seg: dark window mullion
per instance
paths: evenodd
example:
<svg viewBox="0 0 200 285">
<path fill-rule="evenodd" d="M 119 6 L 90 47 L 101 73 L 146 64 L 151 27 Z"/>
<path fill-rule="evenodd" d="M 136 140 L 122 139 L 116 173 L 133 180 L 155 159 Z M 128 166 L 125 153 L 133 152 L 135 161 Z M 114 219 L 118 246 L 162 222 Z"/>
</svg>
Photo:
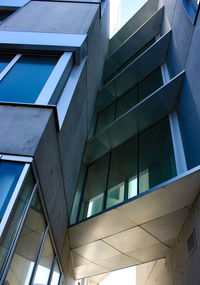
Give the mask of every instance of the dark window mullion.
<svg viewBox="0 0 200 285">
<path fill-rule="evenodd" d="M 54 256 L 54 257 L 51 268 L 49 277 L 47 285 L 50 285 L 52 279 L 53 273 L 55 266 L 56 260 L 56 256 Z"/>
<path fill-rule="evenodd" d="M 109 176 L 110 172 L 111 160 L 111 150 L 109 154 L 109 159 L 108 170 L 107 175 L 106 186 L 104 194 L 103 211 L 104 210 L 106 209 L 107 196 L 108 190 Z"/>
</svg>

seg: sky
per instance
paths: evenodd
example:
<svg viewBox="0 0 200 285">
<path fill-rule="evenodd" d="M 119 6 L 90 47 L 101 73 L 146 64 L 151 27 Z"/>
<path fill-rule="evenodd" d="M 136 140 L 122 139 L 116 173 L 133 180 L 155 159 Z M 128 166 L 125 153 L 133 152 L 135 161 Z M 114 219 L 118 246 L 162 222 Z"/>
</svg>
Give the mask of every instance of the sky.
<svg viewBox="0 0 200 285">
<path fill-rule="evenodd" d="M 128 21 L 139 9 L 141 7 L 148 1 L 146 0 L 110 0 L 110 37 L 112 37 L 114 33 Z M 116 21 L 115 20 L 116 18 L 120 18 L 120 23 L 119 27 L 116 27 L 115 23 Z M 121 2 L 121 6 L 120 4 Z"/>
</svg>

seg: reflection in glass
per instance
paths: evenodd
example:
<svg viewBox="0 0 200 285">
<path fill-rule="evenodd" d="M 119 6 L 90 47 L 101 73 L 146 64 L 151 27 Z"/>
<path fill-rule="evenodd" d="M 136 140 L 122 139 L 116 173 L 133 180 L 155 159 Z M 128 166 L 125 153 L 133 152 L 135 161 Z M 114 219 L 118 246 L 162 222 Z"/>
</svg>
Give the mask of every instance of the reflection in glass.
<svg viewBox="0 0 200 285">
<path fill-rule="evenodd" d="M 60 271 L 56 260 L 55 266 L 53 272 L 52 279 L 50 285 L 58 285 L 60 277 Z"/>
<path fill-rule="evenodd" d="M 111 154 L 111 159 L 109 175 L 108 186 L 108 192 L 106 204 L 106 208 L 110 207 L 124 201 L 124 199 L 127 199 L 127 189 L 125 189 L 125 182 L 129 180 L 129 179 L 137 174 L 137 137 L 135 137 L 130 140 L 119 146 L 114 149 Z"/>
<path fill-rule="evenodd" d="M 116 118 L 115 119 L 119 117 L 125 113 L 131 108 L 135 105 L 137 104 L 137 86 L 132 87 L 127 93 L 120 97 L 117 102 L 116 114 Z"/>
<path fill-rule="evenodd" d="M 4 213 L 11 197 L 16 185 L 22 171 L 24 167 L 24 164 L 20 163 L 16 163 L 3 161 L 0 161 L 0 188 L 1 192 L 0 199 L 0 219 L 2 219 Z"/>
<path fill-rule="evenodd" d="M 24 224 L 18 241 L 14 256 L 13 256 L 11 264 L 7 275 L 6 280 L 8 284 L 17 285 L 28 285 L 30 280 L 32 271 L 38 254 L 44 232 L 46 227 L 39 199 L 37 193 L 34 196 Z"/>
<path fill-rule="evenodd" d="M 140 82 L 139 81 L 138 88 L 138 98 L 139 102 L 155 91 L 162 86 L 163 83 L 161 70 L 159 66 L 159 68 L 153 72 Z"/>
<path fill-rule="evenodd" d="M 138 188 L 137 183 L 138 180 L 136 174 L 135 176 L 129 179 L 128 182 L 128 199 L 129 199 L 137 195 L 137 186 Z"/>
<path fill-rule="evenodd" d="M 103 209 L 104 195 L 104 194 L 106 187 L 107 177 L 108 171 L 109 155 L 105 155 L 94 163 L 88 167 L 88 169 L 85 186 L 83 198 L 81 207 L 80 220 L 95 214 L 99 212 Z"/>
<path fill-rule="evenodd" d="M 0 83 L 0 101 L 13 102 L 31 103 L 35 103 L 43 87 L 51 73 L 54 67 L 57 62 L 58 58 L 56 57 L 33 56 L 23 55 L 6 75 Z"/>
<path fill-rule="evenodd" d="M 6 55 L 0 55 L 0 72 L 4 71 L 3 70 L 8 64 L 12 59 L 14 56 L 5 54 Z M 0 22 L 1 20 L 1 14 L 0 16 Z"/>
<path fill-rule="evenodd" d="M 139 140 L 140 150 L 139 156 L 140 164 L 139 162 L 140 167 L 139 172 L 140 172 L 139 179 L 139 193 L 143 192 L 154 186 L 159 184 L 175 176 L 176 174 L 176 169 L 173 148 L 171 136 L 168 119 L 165 119 L 160 122 L 154 126 L 147 130 L 142 133 Z"/>
<path fill-rule="evenodd" d="M 48 281 L 54 257 L 54 254 L 50 239 L 48 232 L 45 239 L 45 241 L 40 258 L 33 284 L 38 285 L 36 284 L 45 285 L 49 282 Z"/>
<path fill-rule="evenodd" d="M 96 128 L 96 134 L 103 129 L 108 125 L 114 121 L 115 115 L 115 104 L 116 103 L 112 104 L 100 113 L 98 114 Z"/>
<path fill-rule="evenodd" d="M 3 268 L 3 265 L 5 261 L 14 238 L 17 232 L 21 222 L 24 212 L 26 204 L 30 197 L 34 185 L 34 181 L 31 172 L 30 171 L 23 185 L 19 195 L 16 200 L 15 204 L 8 221 L 7 224 L 6 229 L 5 229 L 1 238 L 0 249 L 0 268 Z"/>
</svg>

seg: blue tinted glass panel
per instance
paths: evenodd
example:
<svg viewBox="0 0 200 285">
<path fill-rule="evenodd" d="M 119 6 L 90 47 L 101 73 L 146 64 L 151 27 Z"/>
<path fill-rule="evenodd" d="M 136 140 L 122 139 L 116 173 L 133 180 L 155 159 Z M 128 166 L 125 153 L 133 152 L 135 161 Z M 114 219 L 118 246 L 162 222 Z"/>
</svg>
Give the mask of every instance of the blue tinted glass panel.
<svg viewBox="0 0 200 285">
<path fill-rule="evenodd" d="M 5 77 L 0 84 L 0 101 L 14 102 L 31 103 L 35 103 L 43 87 L 51 73 L 58 59 L 57 57 L 28 56 L 24 55 L 19 60 Z"/>
<path fill-rule="evenodd" d="M 21 173 L 23 169 L 24 165 L 24 164 L 7 162 L 2 161 L 4 162 L 0 162 L 0 185 L 1 189 L 0 202 L 0 218 L 2 218 L 10 199 L 18 180 Z"/>
<path fill-rule="evenodd" d="M 0 72 L 4 71 L 3 70 L 12 59 L 14 56 L 10 55 L 0 55 Z"/>
</svg>

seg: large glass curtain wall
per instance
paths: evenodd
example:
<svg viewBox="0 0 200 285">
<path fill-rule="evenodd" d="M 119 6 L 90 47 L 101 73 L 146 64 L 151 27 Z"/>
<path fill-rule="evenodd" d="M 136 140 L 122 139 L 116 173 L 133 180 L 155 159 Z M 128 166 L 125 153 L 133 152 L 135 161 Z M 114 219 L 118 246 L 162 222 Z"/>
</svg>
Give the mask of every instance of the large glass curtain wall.
<svg viewBox="0 0 200 285">
<path fill-rule="evenodd" d="M 42 89 L 54 68 L 59 58 L 58 56 L 52 56 L 30 55 L 15 55 L 1 54 L 0 57 L 0 101 L 11 102 L 31 103 L 35 103 Z"/>
<path fill-rule="evenodd" d="M 59 284 L 61 273 L 55 253 L 52 244 L 48 227 L 42 207 L 36 185 L 31 171 L 29 166 L 21 186 L 19 190 L 7 221 L 1 234 L 0 249 L 0 284 L 6 284 L 19 285 L 38 284 L 45 285 L 49 284 L 54 285 Z M 24 171 L 25 164 L 19 163 L 0 161 L 0 181 L 1 189 L 3 194 L 1 202 L 2 207 L 4 210 L 2 215 L 5 215 L 6 207 L 10 207 L 8 202 L 5 207 L 2 201 L 11 200 L 12 198 L 10 193 L 15 193 L 20 179 Z M 5 218 L 3 216 L 1 221 Z M 2 226 L 0 222 L 0 227 Z"/>
<path fill-rule="evenodd" d="M 149 95 L 155 91 L 162 86 L 163 83 L 161 69 L 160 67 L 157 69 L 137 84 L 130 89 L 113 103 L 97 114 L 96 126 L 95 130 L 95 134 L 99 133 L 102 130 L 115 120 L 124 114 L 130 109 Z"/>
<path fill-rule="evenodd" d="M 88 166 L 80 208 L 78 220 L 82 220 L 91 216 L 107 208 L 114 206 L 143 192 L 175 176 L 176 174 L 176 169 L 172 141 L 168 118 L 165 118 L 160 122 L 119 146 L 115 148 L 109 153 L 95 161 L 95 162 Z"/>
</svg>

